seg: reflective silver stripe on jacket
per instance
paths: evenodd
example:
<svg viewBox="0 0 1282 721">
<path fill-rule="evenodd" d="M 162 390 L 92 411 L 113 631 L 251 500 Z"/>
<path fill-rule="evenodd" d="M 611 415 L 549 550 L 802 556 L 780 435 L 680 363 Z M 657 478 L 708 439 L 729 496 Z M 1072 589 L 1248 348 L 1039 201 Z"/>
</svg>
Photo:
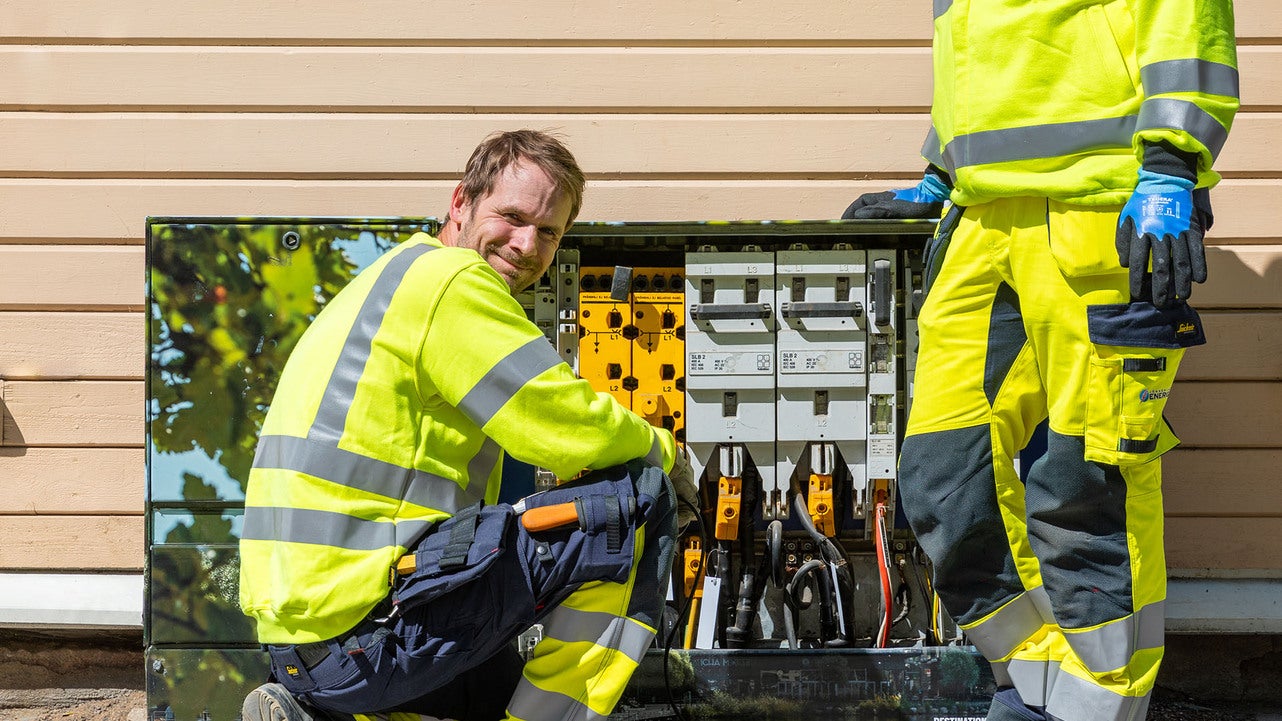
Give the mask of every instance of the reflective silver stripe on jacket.
<svg viewBox="0 0 1282 721">
<path fill-rule="evenodd" d="M 241 539 L 314 544 L 339 547 L 354 550 L 370 551 L 394 546 L 411 547 L 433 524 L 424 520 L 374 521 L 335 512 L 305 509 L 251 506 L 246 508 Z"/>
<path fill-rule="evenodd" d="M 1145 718 L 1151 694 L 1140 696 L 1124 696 L 1067 672 L 1058 673 L 1046 706 L 1046 713 L 1064 721 L 1128 721 Z"/>
<path fill-rule="evenodd" d="M 1170 98 L 1148 98 L 1142 105 L 1137 125 L 1139 130 L 1158 129 L 1172 129 L 1185 131 L 1208 148 L 1213 158 L 1217 157 L 1228 137 L 1228 131 L 1218 120 L 1192 102 Z"/>
<path fill-rule="evenodd" d="M 944 148 L 943 157 L 948 170 L 977 165 L 1062 156 L 1109 148 L 1130 148 L 1137 117 L 1132 115 L 1115 118 L 1037 125 L 977 132 L 956 137 Z"/>
<path fill-rule="evenodd" d="M 1049 602 L 1044 602 L 1035 596 L 1046 596 L 1042 586 L 1017 596 L 994 613 L 977 623 L 963 627 L 967 637 L 988 660 L 995 661 L 1008 657 L 1011 653 L 1046 624 L 1041 608 L 1049 608 Z"/>
<path fill-rule="evenodd" d="M 940 150 L 940 141 L 935 127 L 932 125 L 928 133 L 921 149 L 921 155 L 930 163 L 940 168 L 945 168 L 945 162 Z"/>
<path fill-rule="evenodd" d="M 1039 661 L 1020 659 L 1013 659 L 1005 662 L 995 662 L 991 664 L 997 686 L 1013 686 L 1019 693 L 1025 704 L 1037 706 L 1046 705 L 1057 678 L 1061 676 L 1059 663 L 1054 661 Z"/>
<path fill-rule="evenodd" d="M 950 7 L 952 3 L 952 0 L 933 0 L 933 15 L 934 19 L 937 19 L 943 15 Z"/>
<path fill-rule="evenodd" d="M 1164 645 L 1164 602 L 1156 602 L 1122 619 L 1084 631 L 1064 629 L 1065 637 L 1075 653 L 1090 671 L 1101 674 L 1127 666 L 1136 650 L 1159 648 Z"/>
<path fill-rule="evenodd" d="M 257 468 L 283 469 L 300 473 L 371 493 L 451 513 L 483 499 L 488 476 L 471 476 L 466 491 L 450 479 L 338 448 L 329 441 L 278 435 L 265 435 L 260 437 L 253 465 Z M 488 452 L 484 444 L 478 457 Z M 490 468 L 497 459 L 494 455 Z"/>
<path fill-rule="evenodd" d="M 1239 74 L 1237 69 L 1224 64 L 1193 58 L 1161 61 L 1144 66 L 1140 70 L 1141 80 L 1146 96 L 1150 97 L 1164 93 L 1193 92 L 1237 98 L 1239 94 Z"/>
<path fill-rule="evenodd" d="M 591 708 L 564 694 L 542 689 L 534 685 L 527 678 L 522 678 L 515 691 L 508 707 L 509 714 L 519 719 L 556 719 L 560 721 L 597 721 L 606 719 L 608 716 L 596 713 Z"/>
<path fill-rule="evenodd" d="M 605 648 L 615 649 L 634 661 L 639 661 L 654 639 L 654 632 L 629 618 L 602 612 L 583 611 L 562 605 L 550 612 L 543 622 L 545 636 L 563 642 L 569 643 L 586 641 Z"/>
<path fill-rule="evenodd" d="M 457 405 L 478 427 L 482 427 L 528 382 L 550 368 L 562 362 L 552 345 L 542 336 L 538 336 L 510 353 L 486 373 Z"/>
<path fill-rule="evenodd" d="M 309 432 L 309 437 L 337 440 L 341 437 L 356 392 L 356 388 L 371 353 L 373 339 L 379 330 L 392 298 L 413 262 L 437 247 L 429 245 L 416 245 L 405 249 L 389 260 L 375 280 L 356 317 L 322 397 L 317 415 Z"/>
<path fill-rule="evenodd" d="M 1136 130 L 1168 128 L 1186 132 L 1208 148 L 1217 157 L 1227 137 L 1227 130 L 1212 116 L 1191 102 L 1169 98 L 1151 98 L 1144 101 L 1139 114 L 1112 118 L 1028 126 L 979 132 L 958 136 L 948 143 L 943 152 L 944 167 L 951 172 L 968 166 L 1064 156 L 1106 149 L 1130 149 Z"/>
<path fill-rule="evenodd" d="M 488 479 L 498 465 L 503 451 L 492 438 L 486 436 L 480 448 L 468 465 L 468 486 L 467 495 L 478 501 L 483 500 L 488 484 Z"/>
</svg>

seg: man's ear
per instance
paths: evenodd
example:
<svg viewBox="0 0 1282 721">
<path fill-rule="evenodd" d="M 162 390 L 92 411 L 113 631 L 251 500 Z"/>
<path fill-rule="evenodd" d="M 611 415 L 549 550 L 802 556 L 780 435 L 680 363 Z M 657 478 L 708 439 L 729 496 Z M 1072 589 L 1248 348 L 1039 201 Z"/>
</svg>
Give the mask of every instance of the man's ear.
<svg viewBox="0 0 1282 721">
<path fill-rule="evenodd" d="M 468 216 L 466 211 L 470 209 L 471 203 L 465 196 L 462 183 L 460 183 L 455 188 L 452 193 L 449 210 L 450 220 L 461 223 L 461 220 Z"/>
</svg>

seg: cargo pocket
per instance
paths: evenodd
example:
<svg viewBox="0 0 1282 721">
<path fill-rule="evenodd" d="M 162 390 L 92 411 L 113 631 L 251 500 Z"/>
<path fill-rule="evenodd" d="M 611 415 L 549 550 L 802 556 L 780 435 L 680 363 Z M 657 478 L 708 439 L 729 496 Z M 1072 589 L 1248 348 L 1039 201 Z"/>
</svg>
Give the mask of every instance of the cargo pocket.
<svg viewBox="0 0 1282 721">
<path fill-rule="evenodd" d="M 1185 303 L 1176 308 L 1163 310 L 1145 302 L 1089 306 L 1087 310 L 1089 334 L 1092 345 L 1086 392 L 1085 459 L 1119 466 L 1141 464 L 1155 459 L 1179 443 L 1163 418 L 1163 412 L 1185 348 L 1206 343 L 1198 314 Z"/>
<path fill-rule="evenodd" d="M 504 504 L 483 507 L 478 504 L 464 509 L 445 521 L 422 541 L 413 552 L 413 570 L 394 580 L 393 601 L 402 611 L 430 601 L 478 579 L 490 569 L 508 549 L 514 516 L 511 507 Z"/>
<path fill-rule="evenodd" d="M 1047 200 L 1047 221 L 1049 249 L 1062 275 L 1070 279 L 1113 274 L 1127 274 L 1127 269 L 1121 267 L 1116 246 L 1116 230 L 1120 207 L 1100 208 L 1071 205 L 1052 200 Z"/>
<path fill-rule="evenodd" d="M 638 506 L 632 473 L 638 466 L 630 464 L 594 471 L 579 480 L 524 499 L 527 509 L 569 503 L 576 506 L 578 524 L 549 530 L 521 531 L 529 539 L 531 551 L 530 567 L 533 583 L 539 597 L 591 581 L 625 582 L 631 573 L 636 545 L 636 530 L 643 521 L 643 509 Z"/>
</svg>

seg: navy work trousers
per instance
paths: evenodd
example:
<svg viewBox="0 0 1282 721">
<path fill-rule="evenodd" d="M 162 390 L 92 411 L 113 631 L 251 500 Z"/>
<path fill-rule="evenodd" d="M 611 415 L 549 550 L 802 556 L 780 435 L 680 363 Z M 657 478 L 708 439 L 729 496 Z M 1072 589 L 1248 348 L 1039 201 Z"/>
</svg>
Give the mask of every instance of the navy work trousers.
<svg viewBox="0 0 1282 721">
<path fill-rule="evenodd" d="M 351 631 L 319 644 L 269 646 L 274 677 L 299 699 L 316 708 L 348 714 L 405 711 L 464 720 L 503 718 L 505 706 L 520 679 L 521 662 L 512 642 L 584 583 L 598 581 L 626 582 L 636 567 L 627 616 L 653 628 L 658 626 L 671 563 L 675 533 L 675 511 L 669 482 L 658 468 L 636 462 L 592 473 L 583 479 L 525 499 L 526 509 L 580 500 L 584 525 L 530 533 L 507 503 L 484 507 L 474 516 L 461 513 L 439 525 L 414 549 L 418 570 L 397 580 L 387 601 Z M 453 528 L 460 519 L 475 526 L 463 562 L 440 568 L 442 556 L 458 555 L 458 532 Z M 644 525 L 644 548 L 634 548 L 638 530 Z"/>
</svg>

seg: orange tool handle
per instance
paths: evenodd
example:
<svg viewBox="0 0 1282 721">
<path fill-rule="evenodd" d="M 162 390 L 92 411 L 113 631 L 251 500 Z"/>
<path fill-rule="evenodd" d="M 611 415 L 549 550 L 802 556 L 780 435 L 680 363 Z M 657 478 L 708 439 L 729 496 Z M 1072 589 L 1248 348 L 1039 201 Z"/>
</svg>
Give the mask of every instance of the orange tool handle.
<svg viewBox="0 0 1282 721">
<path fill-rule="evenodd" d="M 544 506 L 526 510 L 521 517 L 522 524 L 525 529 L 532 532 L 551 530 L 569 525 L 579 525 L 579 516 L 576 503 L 572 502 Z"/>
</svg>

